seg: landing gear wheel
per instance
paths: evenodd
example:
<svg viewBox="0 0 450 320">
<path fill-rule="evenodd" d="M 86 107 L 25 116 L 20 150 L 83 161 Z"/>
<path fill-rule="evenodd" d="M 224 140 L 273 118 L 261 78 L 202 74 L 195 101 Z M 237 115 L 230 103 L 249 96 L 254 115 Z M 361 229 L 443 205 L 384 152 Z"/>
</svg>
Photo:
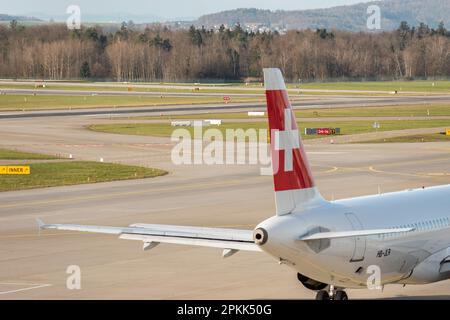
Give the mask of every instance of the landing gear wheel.
<svg viewBox="0 0 450 320">
<path fill-rule="evenodd" d="M 328 292 L 325 290 L 322 290 L 318 291 L 316 296 L 316 300 L 330 300 L 330 298 Z"/>
<path fill-rule="evenodd" d="M 337 290 L 334 296 L 334 300 L 348 300 L 348 297 L 345 291 L 341 290 Z"/>
</svg>

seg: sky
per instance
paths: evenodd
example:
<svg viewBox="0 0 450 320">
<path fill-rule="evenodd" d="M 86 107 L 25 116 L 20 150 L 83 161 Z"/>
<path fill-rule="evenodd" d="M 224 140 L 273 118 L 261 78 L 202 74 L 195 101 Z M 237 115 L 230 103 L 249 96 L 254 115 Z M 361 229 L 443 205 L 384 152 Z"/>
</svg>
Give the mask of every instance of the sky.
<svg viewBox="0 0 450 320">
<path fill-rule="evenodd" d="M 226 10 L 240 8 L 256 8 L 276 10 L 280 9 L 285 10 L 295 10 L 319 8 L 323 8 L 341 5 L 346 5 L 370 1 L 368 0 L 322 0 L 318 1 L 304 0 L 195 0 L 13 0 L 0 0 L 0 13 L 19 15 L 40 14 L 60 16 L 65 14 L 66 8 L 70 5 L 78 5 L 81 9 L 82 14 L 108 15 L 121 13 L 141 15 L 151 15 L 166 19 L 175 19 L 183 17 L 197 18 L 201 15 Z"/>
</svg>

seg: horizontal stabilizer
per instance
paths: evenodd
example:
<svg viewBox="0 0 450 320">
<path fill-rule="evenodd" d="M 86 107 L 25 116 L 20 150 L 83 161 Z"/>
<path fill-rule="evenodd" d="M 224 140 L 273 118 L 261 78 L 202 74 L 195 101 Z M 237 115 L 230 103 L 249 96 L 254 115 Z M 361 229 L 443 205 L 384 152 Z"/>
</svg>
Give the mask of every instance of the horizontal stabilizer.
<svg viewBox="0 0 450 320">
<path fill-rule="evenodd" d="M 134 224 L 127 227 L 98 226 L 88 225 L 62 224 L 45 224 L 42 220 L 37 220 L 40 229 L 50 229 L 74 231 L 110 234 L 117 234 L 121 239 L 136 240 L 144 241 L 143 250 L 148 250 L 155 247 L 158 243 L 167 243 L 199 246 L 212 247 L 231 250 L 261 251 L 259 247 L 253 242 L 253 230 L 244 230 L 225 228 L 199 227 L 151 224 Z M 236 251 L 230 251 L 228 256 L 232 253 Z"/>
<path fill-rule="evenodd" d="M 361 230 L 344 231 L 332 232 L 321 232 L 310 235 L 300 237 L 299 240 L 304 241 L 341 238 L 352 237 L 368 236 L 385 234 L 400 233 L 408 232 L 416 230 L 415 228 L 394 228 L 390 229 L 383 229 Z"/>
</svg>

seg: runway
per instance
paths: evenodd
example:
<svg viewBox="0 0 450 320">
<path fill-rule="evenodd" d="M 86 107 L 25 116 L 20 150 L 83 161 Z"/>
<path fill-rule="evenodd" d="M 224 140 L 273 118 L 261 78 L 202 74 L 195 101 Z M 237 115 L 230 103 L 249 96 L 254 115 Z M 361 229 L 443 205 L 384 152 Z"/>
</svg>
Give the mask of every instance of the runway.
<svg viewBox="0 0 450 320">
<path fill-rule="evenodd" d="M 72 223 L 122 226 L 137 222 L 243 228 L 252 229 L 258 222 L 275 214 L 271 177 L 261 176 L 257 165 L 210 166 L 206 165 L 176 166 L 170 160 L 170 152 L 173 145 L 168 138 L 116 135 L 87 131 L 84 126 L 104 120 L 80 116 L 3 119 L 0 128 L 0 147 L 55 154 L 73 154 L 76 159 L 97 160 L 101 157 L 108 161 L 157 167 L 168 170 L 171 174 L 158 178 L 0 193 L 0 299 L 275 299 L 314 298 L 314 293 L 304 288 L 297 280 L 294 272 L 262 253 L 241 252 L 227 259 L 222 259 L 220 250 L 163 244 L 148 252 L 142 251 L 142 243 L 135 241 L 118 240 L 115 236 L 46 231 L 39 234 L 34 218 L 39 217 L 50 223 Z M 325 198 L 333 199 L 426 186 L 449 183 L 450 143 L 346 145 L 315 144 L 304 141 L 318 186 Z M 449 281 L 423 286 L 387 286 L 384 291 L 348 290 L 350 298 L 450 298 L 448 287 Z M 81 290 L 68 290 L 66 268 L 71 265 L 78 265 L 81 269 Z"/>
<path fill-rule="evenodd" d="M 111 116 L 118 115 L 123 116 L 144 115 L 152 115 L 164 113 L 181 112 L 197 113 L 202 112 L 242 111 L 251 110 L 265 110 L 266 106 L 264 102 L 247 102 L 242 103 L 197 104 L 185 105 L 147 106 L 136 107 L 94 108 L 66 109 L 32 111 L 34 110 L 16 111 L 4 112 L 0 113 L 0 119 L 43 117 L 65 117 L 95 115 L 107 115 Z M 408 105 L 424 105 L 450 103 L 450 95 L 387 96 L 331 96 L 313 96 L 309 95 L 295 96 L 291 96 L 292 106 L 296 109 L 308 109 L 354 107 L 358 107 Z M 263 101 L 264 95 L 259 95 Z M 125 92 L 116 92 L 118 93 L 128 94 Z"/>
<path fill-rule="evenodd" d="M 155 84 L 157 83 L 121 82 L 91 82 L 87 83 L 83 82 L 47 81 L 43 82 L 39 81 L 29 81 L 4 79 L 0 79 L 0 85 L 11 85 L 15 86 L 20 85 L 27 85 L 29 86 L 46 84 L 47 86 L 58 87 L 65 87 L 80 88 L 88 86 L 90 87 L 102 89 L 107 88 L 121 88 L 125 90 L 131 86 L 134 89 L 168 90 L 178 89 L 187 90 L 195 90 L 199 89 L 203 91 L 230 91 L 228 90 L 247 92 L 254 91 L 262 89 L 262 80 L 259 84 L 255 83 L 245 86 L 237 86 L 232 84 L 220 83 L 193 83 L 163 83 Z M 299 91 L 303 93 L 345 93 L 352 94 L 356 93 L 375 94 L 390 94 L 395 88 L 392 90 L 362 90 L 340 89 L 308 89 L 303 87 L 303 84 L 298 84 L 293 86 L 288 86 L 288 92 Z M 401 90 L 401 93 L 406 94 L 436 94 L 433 92 L 405 91 Z M 35 90 L 43 90 L 38 88 Z"/>
</svg>

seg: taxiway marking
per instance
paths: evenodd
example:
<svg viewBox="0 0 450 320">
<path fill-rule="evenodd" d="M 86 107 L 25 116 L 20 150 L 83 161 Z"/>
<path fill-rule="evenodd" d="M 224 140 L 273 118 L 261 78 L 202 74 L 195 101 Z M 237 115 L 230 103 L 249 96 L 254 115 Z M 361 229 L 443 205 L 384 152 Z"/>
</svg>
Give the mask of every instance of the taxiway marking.
<svg viewBox="0 0 450 320">
<path fill-rule="evenodd" d="M 52 286 L 52 284 L 35 284 L 17 283 L 0 283 L 0 285 L 8 285 L 21 286 L 28 285 L 29 287 L 22 288 L 13 290 L 5 291 L 0 291 L 0 295 L 8 294 L 12 293 L 16 293 L 18 292 L 31 290 L 41 288 Z"/>
</svg>

